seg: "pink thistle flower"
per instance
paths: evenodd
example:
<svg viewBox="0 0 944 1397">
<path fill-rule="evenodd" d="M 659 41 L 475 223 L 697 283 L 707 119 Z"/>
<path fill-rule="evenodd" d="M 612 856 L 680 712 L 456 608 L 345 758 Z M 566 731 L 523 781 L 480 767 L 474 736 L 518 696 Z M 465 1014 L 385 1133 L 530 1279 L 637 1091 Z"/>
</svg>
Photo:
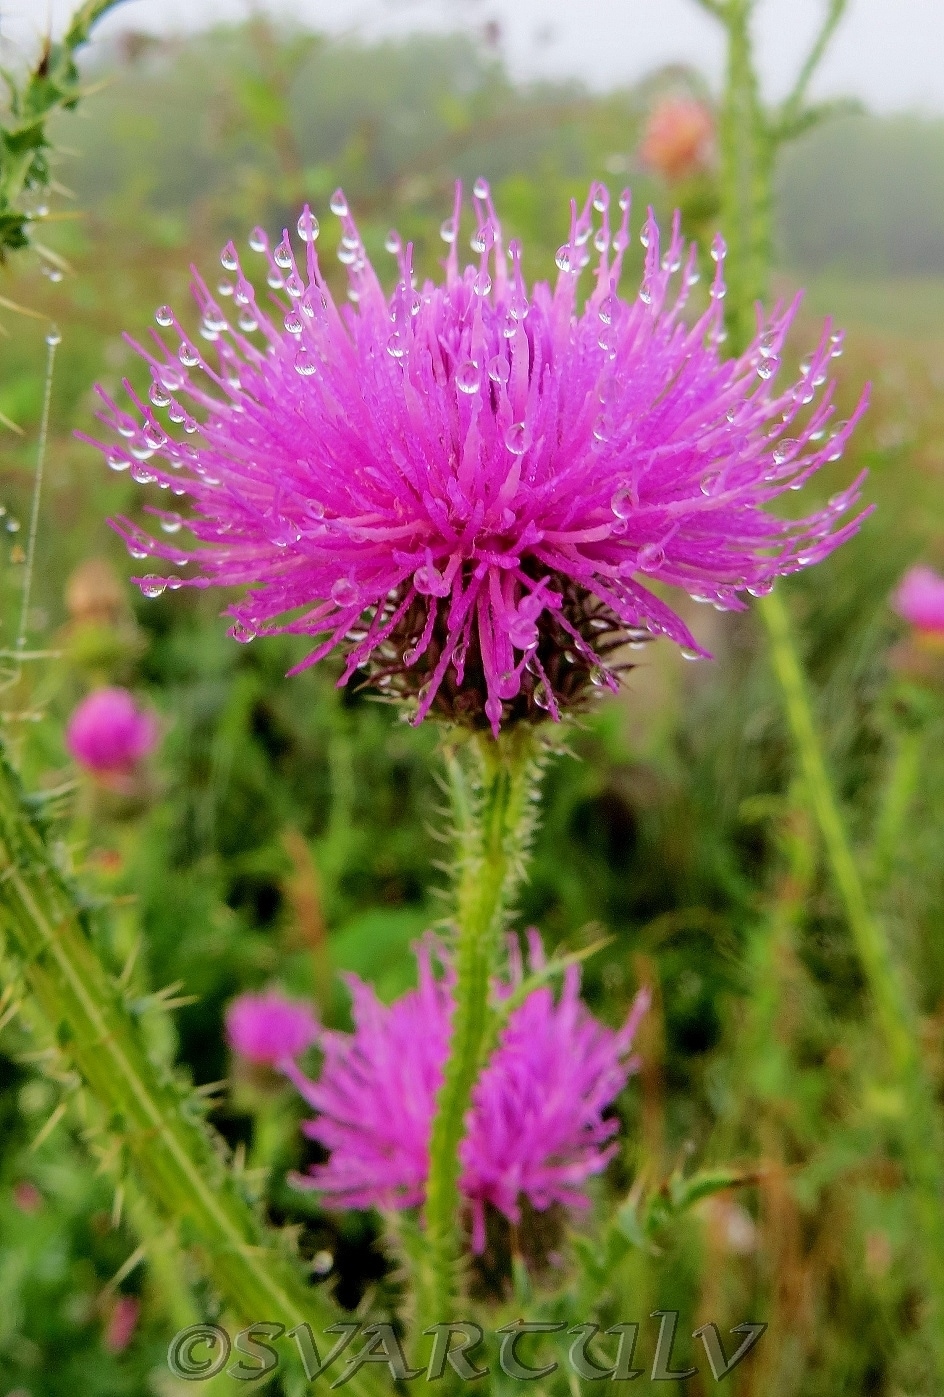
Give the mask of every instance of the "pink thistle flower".
<svg viewBox="0 0 944 1397">
<path fill-rule="evenodd" d="M 640 158 L 645 165 L 672 183 L 708 167 L 714 155 L 715 127 L 712 113 L 705 103 L 691 97 L 665 97 L 655 105 L 650 113 L 639 149 Z"/>
<path fill-rule="evenodd" d="M 68 721 L 65 744 L 75 760 L 93 774 L 103 778 L 131 776 L 138 765 L 156 746 L 160 734 L 155 714 L 139 707 L 133 695 L 125 688 L 105 687 L 94 691 L 79 703 Z"/>
<path fill-rule="evenodd" d="M 628 1051 L 648 998 L 641 993 L 621 1031 L 608 1029 L 593 1018 L 579 1000 L 579 969 L 569 968 L 558 1001 L 546 986 L 535 990 L 512 1011 L 496 1049 L 474 1090 L 460 1153 L 460 1190 L 471 1207 L 473 1249 L 481 1253 L 485 1240 L 485 1204 L 490 1204 L 512 1222 L 518 1222 L 523 1199 L 539 1212 L 556 1203 L 579 1208 L 589 1204 L 582 1184 L 604 1168 L 616 1146 L 607 1143 L 619 1126 L 602 1117 L 637 1064 Z M 300 1186 L 320 1191 L 328 1208 L 403 1208 L 419 1206 L 424 1200 L 432 1119 L 450 1039 L 454 976 L 449 958 L 431 938 L 418 948 L 419 987 L 384 1007 L 368 986 L 351 975 L 355 1031 L 323 1034 L 324 1063 L 319 1081 L 313 1083 L 292 1064 L 284 1069 L 318 1116 L 303 1129 L 332 1153 L 328 1162 L 293 1180 Z M 524 977 L 520 956 L 513 956 L 511 982 L 495 987 L 498 998 L 507 997 Z M 542 965 L 540 942 L 535 932 L 530 933 L 532 969 Z M 444 974 L 437 978 L 431 964 L 434 950 L 443 962 Z"/>
<path fill-rule="evenodd" d="M 140 1302 L 136 1297 L 128 1295 L 117 1296 L 110 1312 L 104 1335 L 104 1345 L 111 1353 L 121 1353 L 127 1349 L 138 1326 L 140 1315 Z"/>
<path fill-rule="evenodd" d="M 618 227 L 611 227 L 608 191 L 595 184 L 582 211 L 572 204 L 569 240 L 559 249 L 557 285 L 524 283 L 519 243 L 507 247 L 485 181 L 475 182 L 477 264 L 460 268 L 457 251 L 461 198 L 441 231 L 449 246 L 443 284 L 414 285 L 411 248 L 391 234 L 400 277 L 390 297 L 382 290 L 341 191 L 330 202 L 340 221 L 351 306 L 336 306 L 315 254 L 318 223 L 306 207 L 297 224 L 306 249 L 301 268 L 286 233 L 273 252 L 261 228 L 249 241 L 267 260 L 273 314 L 263 309 L 231 243 L 221 254 L 235 308 L 225 312 L 198 275 L 193 283 L 204 337 L 217 346 L 211 365 L 168 307 L 158 310 L 158 323 L 180 336 L 178 349 L 155 334 L 152 349 L 134 345 L 152 368 L 150 404 L 126 385 L 137 415 L 125 413 L 102 391 L 104 421 L 125 440 L 99 446 L 113 467 L 191 498 L 191 517 L 148 507 L 170 534 L 186 523 L 196 542 L 189 547 L 152 537 L 129 520 L 115 521 L 134 556 L 199 567 L 199 575 L 138 578 L 147 596 L 181 585 L 248 588 L 229 608 L 236 640 L 274 632 L 310 634 L 317 642 L 300 669 L 339 649 L 346 658 L 339 685 L 359 671 L 388 694 L 415 699 L 415 722 L 430 712 L 498 733 L 501 723 L 553 717 L 596 687 L 616 688 L 620 647 L 664 634 L 694 657 L 706 655 L 679 616 L 647 584 L 664 582 L 724 609 L 743 609 L 742 592 L 768 592 L 777 577 L 817 563 L 859 527 L 862 516 L 841 522 L 859 496 L 861 478 L 805 519 L 779 519 L 766 506 L 840 456 L 866 399 L 848 420 L 834 425 L 829 360 L 840 348 L 829 322 L 796 383 L 775 387 L 784 342 L 798 306 L 778 303 L 742 356 L 721 358 L 724 244 L 718 239 L 708 308 L 689 321 L 684 315 L 697 260 L 675 223 L 665 249 L 651 211 L 644 227 L 645 272 L 638 296 L 627 302 L 616 293 L 629 233 L 629 194 L 620 196 Z M 594 283 L 581 312 L 577 281 L 597 250 Z M 154 413 L 163 407 L 184 436 L 169 434 Z"/>
<path fill-rule="evenodd" d="M 892 604 L 899 615 L 925 636 L 944 637 L 944 578 L 929 567 L 916 565 L 907 571 L 894 595 Z"/>
<path fill-rule="evenodd" d="M 319 1024 L 306 1004 L 286 998 L 278 992 L 272 990 L 259 994 L 247 993 L 239 996 L 228 1005 L 225 1016 L 227 1039 L 232 1050 L 254 1064 L 276 1065 L 287 1059 L 293 1059 L 308 1049 L 320 1036 Z"/>
</svg>

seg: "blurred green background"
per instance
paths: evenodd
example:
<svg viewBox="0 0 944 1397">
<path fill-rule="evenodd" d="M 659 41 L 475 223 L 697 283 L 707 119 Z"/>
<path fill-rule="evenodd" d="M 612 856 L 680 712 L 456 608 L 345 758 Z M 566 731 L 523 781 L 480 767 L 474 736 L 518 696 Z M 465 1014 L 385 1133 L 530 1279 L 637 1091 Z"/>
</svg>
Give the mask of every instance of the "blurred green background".
<svg viewBox="0 0 944 1397">
<path fill-rule="evenodd" d="M 2 294 L 55 320 L 63 332 L 53 385 L 52 430 L 30 619 L 30 645 L 57 653 L 7 676 L 0 717 L 32 786 L 54 791 L 73 776 L 61 736 L 70 707 L 96 682 L 131 683 L 160 713 L 165 737 L 147 788 L 123 803 L 83 784 L 67 801 L 61 856 L 107 908 L 103 952 L 118 970 L 141 935 L 135 969 L 146 1021 L 149 990 L 181 982 L 174 1022 L 152 1015 L 156 1052 L 177 1053 L 200 1085 L 228 1077 L 221 1012 L 234 993 L 273 982 L 316 998 L 330 1023 L 348 1022 L 336 970 L 357 970 L 389 998 L 410 983 L 409 943 L 437 917 L 435 732 L 411 730 L 363 693 L 334 690 L 332 664 L 284 680 L 305 647 L 284 639 L 234 645 L 213 595 L 180 592 L 145 601 L 125 581 L 135 569 L 105 521 L 117 513 L 140 519 L 148 492 L 107 468 L 72 432 L 92 429 L 93 385 L 143 379 L 121 331 L 142 337 L 164 301 L 188 317 L 188 264 L 213 278 L 220 246 L 259 223 L 276 235 L 307 197 L 323 216 L 332 189 L 342 183 L 382 276 L 394 271 L 382 243 L 391 224 L 416 242 L 419 269 L 434 275 L 455 178 L 489 177 L 506 228 L 524 241 L 528 277 L 550 277 L 572 198 L 600 178 L 668 217 L 680 192 L 694 235 L 711 223 L 710 181 L 673 191 L 641 168 L 636 150 L 648 111 L 664 91 L 701 91 L 696 77 L 676 69 L 602 98 L 573 85 L 514 87 L 496 58 L 464 37 L 361 46 L 274 27 L 264 19 L 179 42 L 126 35 L 100 61 L 101 90 L 58 126 L 62 186 L 42 238 L 72 265 L 60 281 L 34 255 L 4 268 Z M 641 981 L 657 991 L 641 1040 L 645 1068 L 620 1103 L 626 1147 L 612 1189 L 640 1175 L 655 1183 L 680 1163 L 743 1165 L 759 1182 L 715 1198 L 660 1237 L 658 1253 L 640 1257 L 626 1319 L 671 1306 L 693 1323 L 765 1319 L 771 1327 L 754 1356 L 727 1381 L 738 1397 L 931 1394 L 918 1335 L 920 1300 L 894 1127 L 899 1102 L 887 1082 L 849 938 L 815 849 L 757 620 L 684 604 L 714 663 L 686 665 L 668 645 L 647 649 L 619 698 L 600 702 L 553 771 L 521 924 L 539 924 L 547 944 L 574 947 L 606 930 L 614 939 L 586 964 L 585 991 L 597 1014 L 616 1024 Z M 839 119 L 791 150 L 780 174 L 778 291 L 809 290 L 792 349 L 797 364 L 828 313 L 849 330 L 838 396 L 849 412 L 866 378 L 874 401 L 847 458 L 808 491 L 830 495 L 865 465 L 876 512 L 859 537 L 823 565 L 787 584 L 831 761 L 875 902 L 890 927 L 921 1007 L 927 1065 L 938 1090 L 944 1080 L 944 674 L 889 610 L 889 593 L 912 561 L 944 565 L 944 122 L 860 116 Z M 43 1134 L 59 1095 L 32 1056 L 28 1024 L 13 1018 L 0 1036 L 0 1394 L 174 1394 L 162 1355 L 188 1309 L 155 1261 L 133 1261 L 141 1232 L 89 1158 L 78 1119 L 67 1113 Z M 327 1217 L 283 1181 L 306 1157 L 292 1099 L 240 1079 L 220 1091 L 211 1120 L 253 1165 L 271 1168 L 265 1200 L 275 1222 L 298 1226 L 304 1255 L 328 1254 L 339 1300 L 353 1307 L 367 1285 L 390 1286 L 371 1219 Z M 24 433 L 5 432 L 0 477 L 0 609 L 6 648 L 15 638 L 46 352 L 43 323 L 3 312 L 0 408 Z M 118 1332 L 118 1300 L 138 1319 L 130 1338 Z M 715 1390 L 705 1374 L 687 1392 Z"/>
</svg>

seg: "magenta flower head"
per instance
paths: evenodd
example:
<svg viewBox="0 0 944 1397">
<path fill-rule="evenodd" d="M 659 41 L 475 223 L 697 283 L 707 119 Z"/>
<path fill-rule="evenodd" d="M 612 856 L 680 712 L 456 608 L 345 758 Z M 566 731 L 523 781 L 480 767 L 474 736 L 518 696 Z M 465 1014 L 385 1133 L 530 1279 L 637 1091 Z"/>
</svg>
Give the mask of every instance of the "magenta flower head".
<svg viewBox="0 0 944 1397">
<path fill-rule="evenodd" d="M 898 614 L 924 635 L 944 638 L 944 578 L 927 566 L 914 566 L 905 574 L 893 598 L 893 605 Z"/>
<path fill-rule="evenodd" d="M 619 1124 L 602 1116 L 637 1065 L 629 1050 L 647 998 L 640 994 L 623 1028 L 615 1032 L 596 1021 L 579 1001 L 579 970 L 569 968 L 558 1000 L 548 987 L 535 989 L 511 1014 L 475 1088 L 460 1151 L 460 1190 L 470 1207 L 473 1249 L 480 1253 L 485 1243 L 485 1205 L 490 1204 L 512 1222 L 518 1222 L 523 1199 L 540 1211 L 556 1203 L 578 1208 L 588 1205 L 583 1183 L 604 1168 L 615 1147 L 610 1141 Z M 428 1152 L 435 1102 L 449 1046 L 454 978 L 449 956 L 430 937 L 418 949 L 419 987 L 385 1007 L 368 986 L 351 975 L 355 1032 L 322 1035 L 324 1062 L 319 1080 L 313 1083 L 292 1064 L 284 1068 L 318 1116 L 303 1128 L 330 1152 L 330 1159 L 294 1182 L 320 1191 L 327 1207 L 400 1209 L 422 1204 L 429 1165 Z M 495 987 L 499 1000 L 522 982 L 521 956 L 513 956 L 511 982 Z M 542 963 L 539 938 L 530 932 L 532 970 Z M 433 974 L 433 955 L 442 962 L 442 974 Z"/>
<path fill-rule="evenodd" d="M 154 538 L 127 519 L 116 522 L 134 556 L 197 569 L 196 575 L 138 578 L 146 595 L 182 585 L 245 588 L 228 609 L 239 641 L 272 632 L 302 633 L 315 641 L 301 668 L 338 649 L 344 657 L 342 685 L 358 671 L 385 692 L 414 700 L 416 722 L 430 712 L 494 731 L 521 718 L 555 717 L 595 686 L 617 688 L 617 651 L 654 636 L 668 636 L 694 657 L 706 653 L 650 583 L 668 584 L 724 609 L 743 609 L 742 593 L 766 593 L 779 575 L 815 564 L 858 528 L 861 518 L 846 518 L 860 491 L 858 480 L 809 517 L 780 519 L 767 506 L 840 456 L 866 399 L 848 421 L 834 423 L 829 366 L 842 341 L 828 325 L 796 382 L 777 386 L 783 345 L 798 303 L 777 306 L 740 357 L 723 359 L 723 244 L 718 239 L 707 309 L 690 318 L 685 307 L 696 274 L 696 249 L 683 244 L 677 216 L 666 246 L 651 213 L 644 224 L 645 272 L 637 296 L 624 301 L 617 290 L 629 233 L 629 194 L 622 194 L 614 230 L 607 189 L 594 185 L 582 211 L 572 206 L 569 238 L 557 253 L 557 284 L 526 286 L 519 243 L 506 244 L 486 183 L 475 182 L 474 264 L 459 264 L 460 192 L 441 233 L 449 246 L 443 283 L 414 284 L 412 247 L 389 235 L 400 273 L 392 294 L 383 292 L 341 190 L 333 196 L 350 304 L 336 305 L 314 249 L 320 225 L 307 207 L 297 223 L 304 253 L 299 262 L 287 232 L 273 251 L 261 228 L 249 240 L 267 264 L 268 308 L 262 305 L 232 243 L 224 249 L 220 300 L 195 277 L 206 356 L 168 306 L 156 313 L 173 340 L 138 348 L 153 373 L 149 404 L 128 389 L 137 413 L 125 413 L 102 391 L 104 420 L 119 436 L 101 447 L 112 467 L 191 499 L 190 517 L 148 506 L 171 535 L 186 521 L 193 544 Z M 592 286 L 581 308 L 577 284 L 592 262 Z"/>
<path fill-rule="evenodd" d="M 69 719 L 66 734 L 66 744 L 71 755 L 92 774 L 103 778 L 131 776 L 138 765 L 156 746 L 160 734 L 155 714 L 139 707 L 133 695 L 123 688 L 105 687 L 94 691 L 81 701 Z"/>
<path fill-rule="evenodd" d="M 278 992 L 272 990 L 259 994 L 245 993 L 229 1003 L 225 1017 L 227 1040 L 232 1050 L 252 1063 L 274 1066 L 303 1053 L 318 1039 L 320 1031 L 318 1023 L 307 1005 L 287 998 Z"/>
</svg>

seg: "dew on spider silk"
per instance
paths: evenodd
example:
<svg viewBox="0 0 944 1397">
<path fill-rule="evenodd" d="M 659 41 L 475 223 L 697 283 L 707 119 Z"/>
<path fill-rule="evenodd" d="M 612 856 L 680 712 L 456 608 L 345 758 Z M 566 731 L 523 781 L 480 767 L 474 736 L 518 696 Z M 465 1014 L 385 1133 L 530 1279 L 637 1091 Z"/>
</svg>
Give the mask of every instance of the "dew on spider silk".
<svg viewBox="0 0 944 1397">
<path fill-rule="evenodd" d="M 511 424 L 505 434 L 505 445 L 510 452 L 515 455 L 524 455 L 530 444 L 531 434 L 528 426 L 524 421 Z"/>
<path fill-rule="evenodd" d="M 472 360 L 466 360 L 459 368 L 456 373 L 456 383 L 459 390 L 468 395 L 476 393 L 481 385 L 481 375 L 478 367 Z"/>
<path fill-rule="evenodd" d="M 319 220 L 309 211 L 304 211 L 299 217 L 297 223 L 297 231 L 300 238 L 306 242 L 314 242 L 318 237 L 320 230 Z"/>
<path fill-rule="evenodd" d="M 342 189 L 339 188 L 334 191 L 329 202 L 329 207 L 332 213 L 339 217 L 343 217 L 347 216 L 349 212 L 349 208 L 347 200 Z"/>
<path fill-rule="evenodd" d="M 155 319 L 158 325 L 166 328 L 173 324 L 174 316 L 171 307 L 167 305 L 163 305 L 156 310 L 155 315 Z"/>
<path fill-rule="evenodd" d="M 357 602 L 359 595 L 359 589 L 350 579 L 341 577 L 335 581 L 330 590 L 331 600 L 340 607 L 347 607 Z"/>
</svg>

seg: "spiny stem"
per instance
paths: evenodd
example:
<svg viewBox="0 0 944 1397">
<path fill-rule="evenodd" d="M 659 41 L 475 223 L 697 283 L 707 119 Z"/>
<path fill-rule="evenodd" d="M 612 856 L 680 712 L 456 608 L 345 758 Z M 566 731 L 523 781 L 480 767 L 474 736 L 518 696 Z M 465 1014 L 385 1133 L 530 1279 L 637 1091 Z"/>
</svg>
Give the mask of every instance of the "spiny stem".
<svg viewBox="0 0 944 1397">
<path fill-rule="evenodd" d="M 51 330 L 47 335 L 47 351 L 44 392 L 39 432 L 28 538 L 24 571 L 20 618 L 16 644 L 16 652 L 23 652 L 26 645 L 34 568 L 44 470 L 48 438 L 55 355 L 60 339 L 58 331 Z"/>
<path fill-rule="evenodd" d="M 535 821 L 535 799 L 540 760 L 539 740 L 525 724 L 498 738 L 476 736 L 457 748 L 447 748 L 445 757 L 458 844 L 458 869 L 455 922 L 456 1003 L 449 1056 L 437 1102 L 430 1147 L 430 1165 L 425 1212 L 427 1264 L 421 1279 L 418 1316 L 425 1325 L 451 1319 L 462 1256 L 458 1152 L 472 1090 L 480 1069 L 491 1017 L 490 984 L 499 959 L 501 931 L 516 887 L 523 874 L 524 860 Z"/>
<path fill-rule="evenodd" d="M 940 1381 L 944 1380 L 944 1151 L 937 1108 L 919 1053 L 917 1013 L 883 925 L 871 912 L 834 789 L 830 779 L 785 604 L 780 596 L 774 593 L 761 601 L 760 612 L 768 634 L 772 661 L 783 695 L 786 713 L 803 772 L 811 812 L 818 825 L 831 872 L 872 997 L 879 1027 L 902 1097 L 900 1130 L 910 1176 L 916 1228 L 921 1241 L 931 1311 L 926 1328 Z M 748 257 L 746 274 L 730 281 L 727 319 L 734 354 L 741 352 L 749 341 L 753 302 L 766 296 L 773 253 L 770 236 L 775 156 L 788 130 L 772 124 L 762 105 L 751 46 L 749 0 L 729 0 L 719 16 L 728 33 L 728 78 L 721 129 L 723 221 L 729 244 Z M 807 83 L 822 56 L 844 8 L 838 0 L 830 0 L 830 10 L 793 94 L 799 109 Z"/>
<path fill-rule="evenodd" d="M 288 1328 L 306 1321 L 319 1330 L 338 1318 L 319 1291 L 306 1285 L 297 1266 L 260 1222 L 229 1172 L 192 1096 L 148 1058 L 137 1025 L 125 1005 L 119 989 L 103 967 L 86 932 L 76 895 L 66 884 L 47 848 L 40 827 L 26 805 L 17 777 L 0 752 L 0 925 L 38 1006 L 108 1121 L 108 1128 L 133 1163 L 139 1183 L 159 1215 L 175 1221 L 230 1311 L 245 1324 L 264 1319 L 280 1321 Z M 375 1388 L 369 1376 L 359 1372 L 351 1381 L 361 1397 Z"/>
</svg>

